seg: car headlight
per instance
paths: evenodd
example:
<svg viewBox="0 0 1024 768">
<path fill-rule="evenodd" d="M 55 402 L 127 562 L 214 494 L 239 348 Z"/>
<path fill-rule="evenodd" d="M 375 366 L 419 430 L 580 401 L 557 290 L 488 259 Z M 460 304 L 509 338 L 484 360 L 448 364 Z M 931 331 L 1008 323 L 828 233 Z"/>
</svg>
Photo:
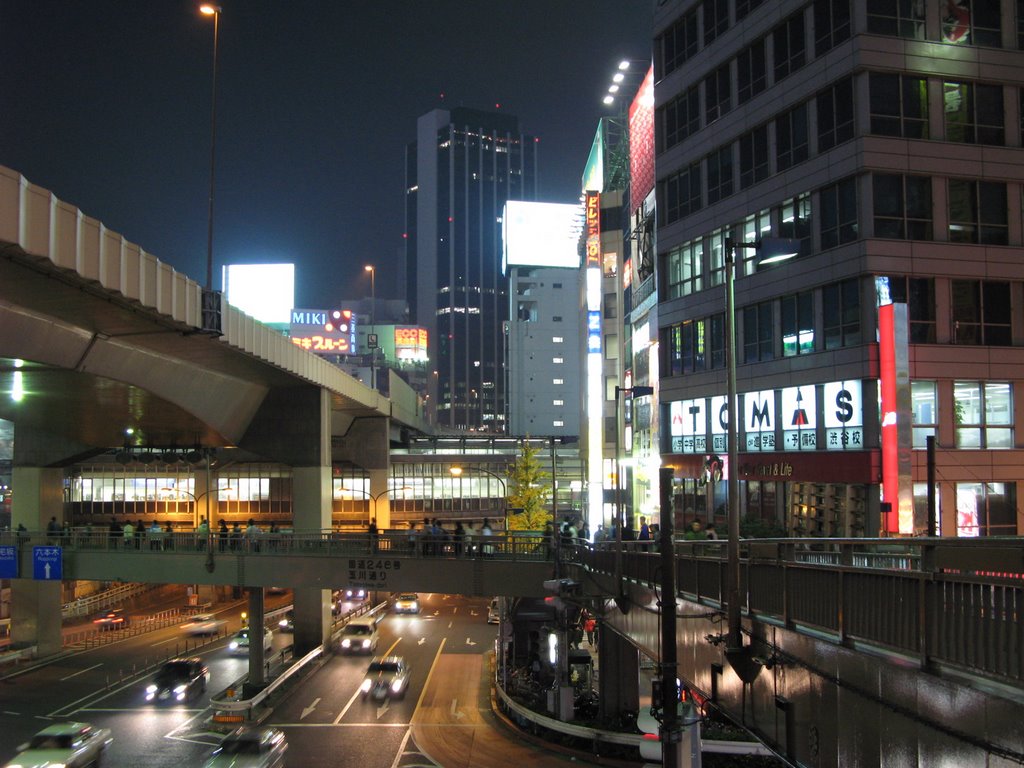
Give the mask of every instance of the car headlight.
<svg viewBox="0 0 1024 768">
<path fill-rule="evenodd" d="M 229 645 L 230 650 L 235 650 L 239 647 L 239 643 L 236 641 L 231 641 Z"/>
<path fill-rule="evenodd" d="M 158 691 L 158 687 L 154 684 L 151 684 L 146 687 L 146 692 L 150 694 L 154 694 Z"/>
<path fill-rule="evenodd" d="M 342 648 L 349 648 L 352 642 L 348 639 L 344 639 L 341 643 Z"/>
<path fill-rule="evenodd" d="M 187 689 L 187 685 L 181 684 L 174 688 L 174 694 L 180 694 L 184 693 Z"/>
<path fill-rule="evenodd" d="M 365 648 L 369 648 L 371 644 L 370 640 L 365 638 L 362 642 L 362 647 Z"/>
<path fill-rule="evenodd" d="M 402 686 L 402 682 L 401 679 L 394 679 L 391 684 L 391 690 L 396 693 L 399 692 Z"/>
<path fill-rule="evenodd" d="M 283 619 L 279 621 L 279 627 L 283 627 L 282 628 L 286 627 L 288 623 L 286 619 Z"/>
<path fill-rule="evenodd" d="M 418 603 L 414 601 L 414 602 L 411 603 L 410 608 L 413 610 L 417 610 L 418 608 Z"/>
<path fill-rule="evenodd" d="M 369 692 L 372 686 L 372 681 L 369 679 L 365 679 L 362 683 L 360 687 L 360 691 L 364 693 Z"/>
</svg>

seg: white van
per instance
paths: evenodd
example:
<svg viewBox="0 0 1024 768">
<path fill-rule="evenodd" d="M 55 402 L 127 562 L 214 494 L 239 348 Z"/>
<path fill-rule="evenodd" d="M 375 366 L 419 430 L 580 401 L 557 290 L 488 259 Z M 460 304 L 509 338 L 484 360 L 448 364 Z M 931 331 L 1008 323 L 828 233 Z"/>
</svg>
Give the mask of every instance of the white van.
<svg viewBox="0 0 1024 768">
<path fill-rule="evenodd" d="M 491 600 L 487 614 L 487 624 L 495 624 L 500 623 L 500 615 L 499 598 L 497 596 Z"/>
<path fill-rule="evenodd" d="M 341 653 L 366 653 L 371 654 L 376 651 L 379 641 L 379 633 L 376 619 L 368 616 L 355 618 L 348 622 L 342 630 L 340 644 Z"/>
</svg>

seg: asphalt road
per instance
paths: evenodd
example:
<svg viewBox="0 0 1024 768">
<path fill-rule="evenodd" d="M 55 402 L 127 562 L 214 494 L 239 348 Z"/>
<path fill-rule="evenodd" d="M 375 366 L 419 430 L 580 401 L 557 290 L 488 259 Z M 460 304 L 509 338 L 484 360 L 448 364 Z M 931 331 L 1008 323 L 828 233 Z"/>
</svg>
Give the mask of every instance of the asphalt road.
<svg viewBox="0 0 1024 768">
<path fill-rule="evenodd" d="M 12 758 L 16 747 L 50 722 L 73 719 L 112 729 L 114 740 L 105 757 L 106 768 L 132 767 L 163 768 L 201 765 L 220 737 L 206 728 L 210 696 L 247 674 L 247 658 L 229 655 L 226 637 L 187 653 L 202 656 L 212 673 L 207 693 L 186 705 L 156 705 L 144 702 L 143 691 L 153 673 L 146 668 L 165 658 L 186 652 L 181 628 L 173 626 L 64 656 L 52 662 L 0 680 L 0 762 Z M 422 611 L 417 615 L 388 615 L 380 624 L 381 638 L 377 653 L 403 655 L 412 668 L 411 686 L 403 699 L 380 703 L 364 701 L 358 692 L 370 657 L 364 656 L 331 656 L 321 669 L 279 702 L 266 723 L 285 729 L 289 743 L 288 764 L 308 766 L 335 766 L 342 762 L 368 768 L 430 764 L 409 739 L 410 723 L 433 666 L 441 654 L 483 654 L 492 647 L 497 627 L 486 624 L 487 600 L 438 595 L 421 595 Z M 239 614 L 245 605 L 236 605 L 220 614 L 232 632 L 240 626 Z M 275 632 L 275 649 L 291 643 L 291 636 Z"/>
</svg>

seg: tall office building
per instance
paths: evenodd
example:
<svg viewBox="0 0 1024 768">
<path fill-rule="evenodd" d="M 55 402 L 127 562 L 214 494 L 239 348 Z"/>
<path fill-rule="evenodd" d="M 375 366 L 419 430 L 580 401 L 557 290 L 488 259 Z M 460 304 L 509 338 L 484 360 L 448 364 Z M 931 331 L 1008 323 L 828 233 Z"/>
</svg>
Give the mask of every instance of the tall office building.
<svg viewBox="0 0 1024 768">
<path fill-rule="evenodd" d="M 935 532 L 952 537 L 1021 533 L 1016 490 L 1024 478 L 1022 436 L 1015 428 L 1024 413 L 1024 271 L 1021 267 L 1024 155 L 1021 117 L 1024 113 L 1024 6 L 1012 0 L 866 3 L 853 0 L 669 0 L 656 9 L 655 62 L 657 205 L 661 397 L 672 433 L 663 461 L 676 467 L 680 505 L 691 516 L 722 521 L 725 483 L 706 483 L 727 449 L 727 350 L 734 345 L 737 366 L 738 450 L 737 473 L 741 516 L 784 525 L 794 535 L 849 536 Z M 764 265 L 765 237 L 798 239 L 799 256 L 781 264 Z M 736 333 L 729 335 L 725 316 L 729 242 L 735 243 Z M 937 517 L 929 519 L 929 488 L 936 490 Z"/>
<path fill-rule="evenodd" d="M 439 426 L 450 429 L 504 433 L 505 429 L 505 325 L 509 313 L 508 280 L 501 270 L 501 213 L 507 200 L 535 200 L 537 171 L 535 138 L 521 134 L 517 118 L 511 115 L 459 108 L 429 112 L 418 119 L 416 142 L 408 146 L 406 160 L 406 227 L 407 297 L 413 322 L 428 329 L 430 366 L 429 394 Z"/>
</svg>

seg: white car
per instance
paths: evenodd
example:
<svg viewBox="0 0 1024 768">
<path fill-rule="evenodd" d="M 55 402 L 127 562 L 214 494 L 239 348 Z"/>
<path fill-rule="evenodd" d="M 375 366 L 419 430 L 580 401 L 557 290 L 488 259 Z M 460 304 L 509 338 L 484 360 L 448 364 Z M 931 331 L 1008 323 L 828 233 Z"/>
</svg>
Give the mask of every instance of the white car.
<svg viewBox="0 0 1024 768">
<path fill-rule="evenodd" d="M 252 630 L 251 628 L 243 628 L 234 634 L 229 644 L 229 650 L 234 655 L 247 655 L 249 652 Z M 271 630 L 263 628 L 264 652 L 272 650 L 273 634 Z"/>
<path fill-rule="evenodd" d="M 227 623 L 225 620 L 217 618 L 215 614 L 211 613 L 201 613 L 195 615 L 186 623 L 180 627 L 187 634 L 192 636 L 217 634 Z"/>
<path fill-rule="evenodd" d="M 399 656 L 387 656 L 372 660 L 368 668 L 366 677 L 361 685 L 360 690 L 362 697 L 380 701 L 390 698 L 403 698 L 409 686 L 410 671 L 403 658 Z"/>
<path fill-rule="evenodd" d="M 204 768 L 276 768 L 284 765 L 284 755 L 288 746 L 284 733 L 279 729 L 271 727 L 262 727 L 254 728 L 242 727 L 224 737 L 220 744 L 204 764 Z"/>
<path fill-rule="evenodd" d="M 106 747 L 112 742 L 111 731 L 105 728 L 96 728 L 84 722 L 63 722 L 50 725 L 38 733 L 28 742 L 18 746 L 18 755 L 7 764 L 7 768 L 52 768 L 56 766 L 64 766 L 68 768 L 85 768 L 85 766 L 99 766 Z"/>
</svg>

